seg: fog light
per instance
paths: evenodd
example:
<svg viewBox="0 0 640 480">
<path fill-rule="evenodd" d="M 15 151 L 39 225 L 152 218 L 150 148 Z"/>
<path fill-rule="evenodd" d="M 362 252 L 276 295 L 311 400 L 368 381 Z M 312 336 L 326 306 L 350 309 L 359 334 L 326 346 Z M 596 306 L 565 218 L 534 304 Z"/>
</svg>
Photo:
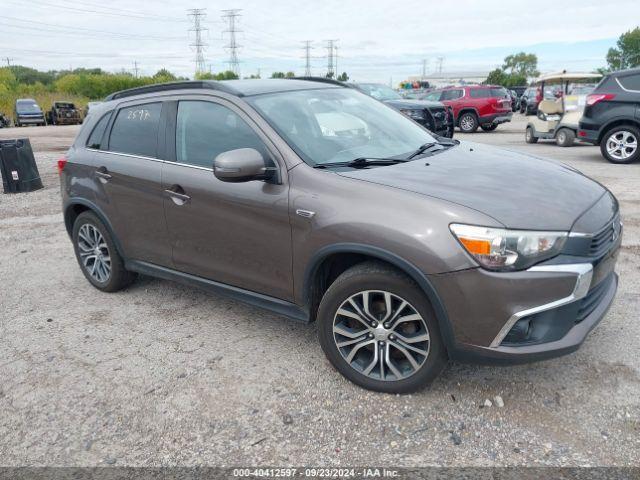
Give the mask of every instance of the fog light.
<svg viewBox="0 0 640 480">
<path fill-rule="evenodd" d="M 522 318 L 516 322 L 512 328 L 503 340 L 503 343 L 521 343 L 526 342 L 529 338 L 531 331 L 531 318 Z"/>
</svg>

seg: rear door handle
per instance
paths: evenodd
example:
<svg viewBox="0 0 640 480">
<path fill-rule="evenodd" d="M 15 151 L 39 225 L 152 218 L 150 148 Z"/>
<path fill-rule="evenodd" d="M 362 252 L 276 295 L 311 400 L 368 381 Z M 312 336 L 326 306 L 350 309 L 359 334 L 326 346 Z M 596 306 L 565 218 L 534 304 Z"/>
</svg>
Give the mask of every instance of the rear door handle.
<svg viewBox="0 0 640 480">
<path fill-rule="evenodd" d="M 100 166 L 95 172 L 96 177 L 103 183 L 107 183 L 112 177 L 112 175 L 108 173 L 108 171 L 105 166 Z"/>
<path fill-rule="evenodd" d="M 176 205 L 183 205 L 191 201 L 191 197 L 185 194 L 182 189 L 178 185 L 164 191 L 172 200 Z M 179 189 L 183 192 L 177 191 L 175 191 Z"/>
</svg>

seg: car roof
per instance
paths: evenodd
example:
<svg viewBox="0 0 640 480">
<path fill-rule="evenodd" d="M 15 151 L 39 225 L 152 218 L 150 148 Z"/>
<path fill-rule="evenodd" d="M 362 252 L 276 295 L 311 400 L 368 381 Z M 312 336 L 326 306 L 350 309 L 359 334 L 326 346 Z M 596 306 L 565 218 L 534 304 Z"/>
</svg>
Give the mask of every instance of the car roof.
<svg viewBox="0 0 640 480">
<path fill-rule="evenodd" d="M 310 80 L 296 79 L 245 79 L 240 80 L 210 81 L 212 80 L 193 81 L 171 82 L 151 85 L 115 92 L 108 96 L 105 101 L 152 93 L 182 90 L 196 90 L 196 89 L 221 91 L 233 95 L 241 97 L 281 92 L 314 89 L 341 88 L 342 86 L 338 84 Z"/>
</svg>

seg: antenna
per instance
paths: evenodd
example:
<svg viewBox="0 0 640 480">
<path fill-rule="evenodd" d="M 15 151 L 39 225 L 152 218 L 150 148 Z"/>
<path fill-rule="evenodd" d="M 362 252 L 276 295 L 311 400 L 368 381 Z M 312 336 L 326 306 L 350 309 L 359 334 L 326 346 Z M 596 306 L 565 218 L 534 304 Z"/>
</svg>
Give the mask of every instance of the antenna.
<svg viewBox="0 0 640 480">
<path fill-rule="evenodd" d="M 193 22 L 193 27 L 189 30 L 195 32 L 195 41 L 190 46 L 195 49 L 196 54 L 195 57 L 195 70 L 196 76 L 200 73 L 204 73 L 206 70 L 204 54 L 207 45 L 202 38 L 202 32 L 209 30 L 201 25 L 206 16 L 205 9 L 188 9 L 189 16 Z"/>
<path fill-rule="evenodd" d="M 222 10 L 223 14 L 222 19 L 228 21 L 228 29 L 222 33 L 229 33 L 229 43 L 224 47 L 229 53 L 229 61 L 228 59 L 229 69 L 239 76 L 239 66 L 238 51 L 241 46 L 237 44 L 236 34 L 242 31 L 237 29 L 237 20 L 241 17 L 240 13 L 242 9 L 230 9 L 226 10 Z"/>
</svg>

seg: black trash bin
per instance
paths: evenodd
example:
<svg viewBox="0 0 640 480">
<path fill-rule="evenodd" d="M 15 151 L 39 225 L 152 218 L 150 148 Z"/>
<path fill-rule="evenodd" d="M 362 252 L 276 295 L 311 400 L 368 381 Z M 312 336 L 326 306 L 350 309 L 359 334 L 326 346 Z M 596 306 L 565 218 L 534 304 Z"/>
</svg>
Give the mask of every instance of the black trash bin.
<svg viewBox="0 0 640 480">
<path fill-rule="evenodd" d="M 41 189 L 43 185 L 38 170 L 30 143 L 29 139 L 17 139 L 13 140 L 0 140 L 0 171 L 2 178 L 4 193 L 12 193 L 29 192 Z"/>
</svg>

